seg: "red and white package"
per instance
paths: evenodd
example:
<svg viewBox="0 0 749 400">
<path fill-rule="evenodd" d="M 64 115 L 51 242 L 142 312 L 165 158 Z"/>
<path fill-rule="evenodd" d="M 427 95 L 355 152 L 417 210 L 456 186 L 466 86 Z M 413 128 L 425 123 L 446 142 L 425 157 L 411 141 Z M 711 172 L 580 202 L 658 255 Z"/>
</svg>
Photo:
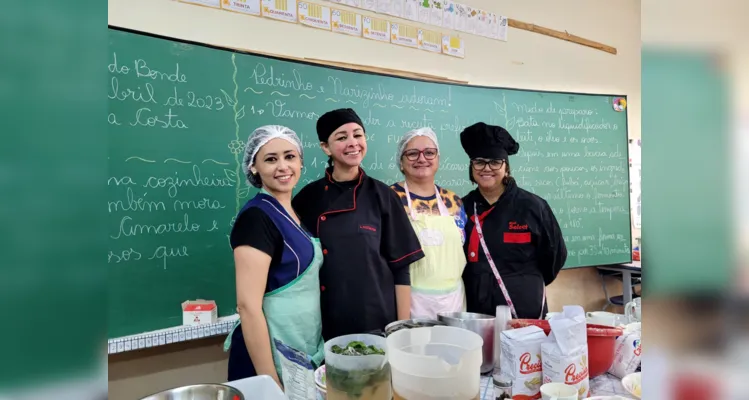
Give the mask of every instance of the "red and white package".
<svg viewBox="0 0 749 400">
<path fill-rule="evenodd" d="M 631 323 L 626 326 L 623 334 L 616 339 L 615 354 L 613 363 L 608 372 L 617 377 L 622 378 L 636 371 L 641 362 L 641 323 Z"/>
<path fill-rule="evenodd" d="M 557 382 L 575 387 L 579 399 L 584 399 L 588 397 L 590 392 L 588 360 L 587 333 L 587 324 L 584 309 L 579 306 L 564 306 L 562 314 L 554 316 L 550 320 L 551 332 L 547 340 L 541 346 L 543 365 L 543 383 Z"/>
<path fill-rule="evenodd" d="M 543 330 L 536 326 L 528 326 L 523 328 L 506 330 L 502 332 L 500 342 L 501 347 L 500 360 L 500 375 L 503 381 L 512 381 L 512 389 L 513 399 L 541 399 L 540 387 L 542 383 L 542 372 L 541 345 L 547 338 Z"/>
</svg>

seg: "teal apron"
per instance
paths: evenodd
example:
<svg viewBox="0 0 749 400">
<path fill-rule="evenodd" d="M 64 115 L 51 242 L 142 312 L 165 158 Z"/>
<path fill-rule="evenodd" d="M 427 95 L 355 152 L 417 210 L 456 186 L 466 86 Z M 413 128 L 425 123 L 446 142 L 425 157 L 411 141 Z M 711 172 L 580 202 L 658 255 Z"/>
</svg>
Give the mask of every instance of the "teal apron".
<svg viewBox="0 0 749 400">
<path fill-rule="evenodd" d="M 295 279 L 286 285 L 264 295 L 262 307 L 268 327 L 273 360 L 279 379 L 283 380 L 279 357 L 273 339 L 277 339 L 286 345 L 308 355 L 315 367 L 320 366 L 324 358 L 324 343 L 321 333 L 322 329 L 320 303 L 320 294 L 319 271 L 323 262 L 323 257 L 320 243 L 317 238 L 311 238 L 314 249 L 314 257 L 308 268 Z M 230 350 L 232 336 L 241 321 L 238 320 L 224 342 L 224 351 Z"/>
</svg>

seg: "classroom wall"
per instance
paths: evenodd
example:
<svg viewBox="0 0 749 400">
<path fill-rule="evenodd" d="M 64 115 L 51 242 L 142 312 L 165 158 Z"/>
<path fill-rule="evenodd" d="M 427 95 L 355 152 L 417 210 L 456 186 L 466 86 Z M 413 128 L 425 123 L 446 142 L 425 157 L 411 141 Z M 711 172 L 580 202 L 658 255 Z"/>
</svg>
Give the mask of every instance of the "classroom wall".
<svg viewBox="0 0 749 400">
<path fill-rule="evenodd" d="M 412 71 L 467 81 L 472 84 L 546 90 L 620 94 L 628 95 L 629 135 L 633 138 L 640 138 L 640 1 L 602 2 L 595 0 L 568 0 L 561 2 L 538 0 L 463 0 L 467 4 L 485 9 L 523 21 L 571 33 L 616 47 L 619 54 L 613 55 L 538 34 L 510 28 L 507 43 L 465 34 L 466 59 L 458 59 L 307 28 L 300 26 L 165 0 L 109 0 L 109 24 L 209 44 L 296 57 L 303 57 Z M 109 356 L 109 395 L 112 400 L 137 398 L 162 389 L 197 382 L 223 382 L 226 377 L 226 358 L 219 339 L 208 339 L 195 342 Z M 581 304 L 588 310 L 601 309 L 605 301 L 600 281 L 594 268 L 563 271 L 549 289 L 549 304 L 553 311 L 565 304 Z M 610 293 L 621 294 L 621 285 L 609 282 Z"/>
</svg>

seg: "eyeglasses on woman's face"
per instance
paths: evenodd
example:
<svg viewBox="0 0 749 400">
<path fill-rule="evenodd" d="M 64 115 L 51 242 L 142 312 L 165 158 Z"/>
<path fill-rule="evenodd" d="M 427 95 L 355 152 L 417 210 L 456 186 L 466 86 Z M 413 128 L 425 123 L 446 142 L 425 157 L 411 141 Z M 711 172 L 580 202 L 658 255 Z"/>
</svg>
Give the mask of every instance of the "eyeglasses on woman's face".
<svg viewBox="0 0 749 400">
<path fill-rule="evenodd" d="M 412 149 L 404 151 L 403 155 L 410 161 L 414 161 L 418 160 L 421 154 L 423 154 L 426 160 L 432 160 L 436 158 L 439 153 L 436 148 L 426 148 L 422 150 L 416 149 Z"/>
<path fill-rule="evenodd" d="M 484 170 L 488 165 L 490 169 L 496 171 L 501 169 L 506 160 L 494 159 L 474 159 L 470 161 L 474 170 L 479 171 Z"/>
</svg>

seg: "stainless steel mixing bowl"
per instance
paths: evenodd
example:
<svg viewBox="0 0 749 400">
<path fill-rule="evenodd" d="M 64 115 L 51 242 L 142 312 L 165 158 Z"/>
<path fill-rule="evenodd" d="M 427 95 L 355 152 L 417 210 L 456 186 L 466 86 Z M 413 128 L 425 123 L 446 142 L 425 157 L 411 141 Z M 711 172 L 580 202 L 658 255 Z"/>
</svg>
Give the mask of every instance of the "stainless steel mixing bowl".
<svg viewBox="0 0 749 400">
<path fill-rule="evenodd" d="M 198 384 L 175 388 L 167 390 L 142 398 L 141 400 L 246 400 L 240 391 L 230 386 L 218 384 Z"/>
<path fill-rule="evenodd" d="M 481 374 L 492 372 L 494 359 L 494 329 L 495 317 L 490 315 L 462 312 L 455 312 L 453 313 L 438 313 L 438 319 L 449 326 L 463 328 L 471 331 L 479 335 L 483 340 L 483 345 L 482 349 L 483 357 L 483 362 L 481 368 Z"/>
</svg>

